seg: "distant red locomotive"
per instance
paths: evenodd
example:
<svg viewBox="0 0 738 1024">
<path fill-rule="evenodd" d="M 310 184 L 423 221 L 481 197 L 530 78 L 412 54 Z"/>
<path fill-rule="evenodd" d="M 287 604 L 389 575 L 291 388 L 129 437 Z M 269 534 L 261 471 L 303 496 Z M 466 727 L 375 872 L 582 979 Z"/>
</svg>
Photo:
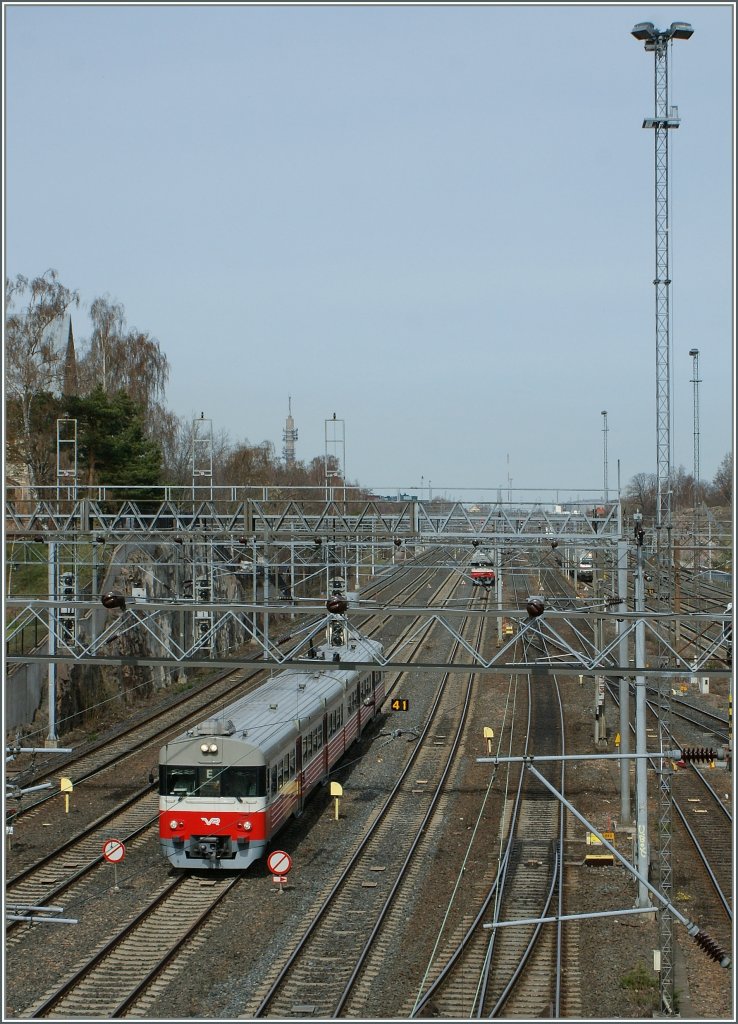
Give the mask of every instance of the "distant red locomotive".
<svg viewBox="0 0 738 1024">
<path fill-rule="evenodd" d="M 482 550 L 475 550 L 471 560 L 471 570 L 470 574 L 473 585 L 480 586 L 487 588 L 495 586 L 496 580 L 494 565 L 494 557 L 492 553 Z"/>
<path fill-rule="evenodd" d="M 278 673 L 260 687 L 162 747 L 159 762 L 159 832 L 162 851 L 175 868 L 244 869 L 263 856 L 268 844 L 293 816 L 301 813 L 304 802 L 379 710 L 385 695 L 383 674 L 379 667 L 383 645 L 353 632 L 343 617 L 330 617 L 326 641 L 303 666 Z M 355 669 L 341 664 L 348 661 L 377 663 L 377 669 Z"/>
</svg>

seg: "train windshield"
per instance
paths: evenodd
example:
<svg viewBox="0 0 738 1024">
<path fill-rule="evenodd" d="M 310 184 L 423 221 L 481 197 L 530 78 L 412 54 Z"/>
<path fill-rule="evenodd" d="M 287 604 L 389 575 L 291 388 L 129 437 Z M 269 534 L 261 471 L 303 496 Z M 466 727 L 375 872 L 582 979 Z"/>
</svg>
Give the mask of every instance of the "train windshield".
<svg viewBox="0 0 738 1024">
<path fill-rule="evenodd" d="M 266 795 L 266 775 L 264 767 L 254 766 L 215 766 L 209 767 L 160 765 L 160 795 L 184 797 L 257 797 Z"/>
</svg>

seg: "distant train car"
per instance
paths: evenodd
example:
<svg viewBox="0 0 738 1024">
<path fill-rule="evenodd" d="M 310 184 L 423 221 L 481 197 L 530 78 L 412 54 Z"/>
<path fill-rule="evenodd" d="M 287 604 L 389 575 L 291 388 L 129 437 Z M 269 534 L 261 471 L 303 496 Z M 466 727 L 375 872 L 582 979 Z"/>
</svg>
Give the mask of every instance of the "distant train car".
<svg viewBox="0 0 738 1024">
<path fill-rule="evenodd" d="M 494 557 L 493 553 L 480 549 L 476 549 L 473 554 L 470 563 L 471 569 L 470 574 L 473 585 L 480 586 L 487 588 L 495 586 L 496 580 L 494 565 Z"/>
<path fill-rule="evenodd" d="M 159 761 L 159 834 L 162 851 L 174 867 L 189 869 L 245 869 L 263 856 L 267 846 L 292 817 L 301 814 L 306 800 L 379 710 L 385 695 L 384 678 L 379 668 L 358 670 L 341 666 L 346 660 L 378 663 L 383 651 L 382 644 L 356 634 L 342 617 L 334 616 L 328 623 L 327 642 L 316 649 L 314 659 L 297 668 L 282 671 L 252 692 L 177 737 L 161 749 Z"/>
<path fill-rule="evenodd" d="M 583 582 L 591 582 L 593 579 L 594 569 L 592 552 L 575 552 L 569 570 L 571 576 L 576 576 L 577 579 Z"/>
</svg>

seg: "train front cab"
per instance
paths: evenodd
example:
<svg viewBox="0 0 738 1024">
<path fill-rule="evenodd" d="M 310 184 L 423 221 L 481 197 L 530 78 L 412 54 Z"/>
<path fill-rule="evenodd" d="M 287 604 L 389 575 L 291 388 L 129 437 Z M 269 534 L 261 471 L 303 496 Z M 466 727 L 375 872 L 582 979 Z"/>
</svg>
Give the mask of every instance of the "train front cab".
<svg viewBox="0 0 738 1024">
<path fill-rule="evenodd" d="M 266 798 L 267 788 L 266 767 L 259 751 L 253 748 L 246 752 L 244 743 L 237 744 L 223 736 L 212 737 L 189 741 L 177 751 L 174 744 L 167 745 L 161 752 L 159 771 L 159 833 L 162 850 L 172 865 L 178 868 L 245 868 L 262 857 L 267 842 L 266 819 Z"/>
</svg>

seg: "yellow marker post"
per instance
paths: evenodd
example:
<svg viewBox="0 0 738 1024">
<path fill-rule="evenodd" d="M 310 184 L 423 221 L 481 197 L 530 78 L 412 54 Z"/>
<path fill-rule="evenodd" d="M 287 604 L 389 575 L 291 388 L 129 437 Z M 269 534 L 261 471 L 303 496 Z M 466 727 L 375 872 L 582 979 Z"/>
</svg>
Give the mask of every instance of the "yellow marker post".
<svg viewBox="0 0 738 1024">
<path fill-rule="evenodd" d="M 617 750 L 618 749 L 619 750 L 621 739 L 620 733 L 618 732 L 615 737 L 614 743 Z"/>
<path fill-rule="evenodd" d="M 487 751 L 488 755 L 492 755 L 492 741 L 494 737 L 494 732 L 492 728 L 485 726 L 483 730 L 483 735 L 487 742 Z"/>
<path fill-rule="evenodd" d="M 330 795 L 335 798 L 335 820 L 339 820 L 339 798 L 343 796 L 343 790 L 341 785 L 337 782 L 331 782 L 330 787 Z"/>
<path fill-rule="evenodd" d="M 69 795 L 73 790 L 72 780 L 66 777 L 61 777 L 60 784 L 60 788 L 65 797 L 65 813 L 68 813 L 69 809 Z"/>
</svg>

